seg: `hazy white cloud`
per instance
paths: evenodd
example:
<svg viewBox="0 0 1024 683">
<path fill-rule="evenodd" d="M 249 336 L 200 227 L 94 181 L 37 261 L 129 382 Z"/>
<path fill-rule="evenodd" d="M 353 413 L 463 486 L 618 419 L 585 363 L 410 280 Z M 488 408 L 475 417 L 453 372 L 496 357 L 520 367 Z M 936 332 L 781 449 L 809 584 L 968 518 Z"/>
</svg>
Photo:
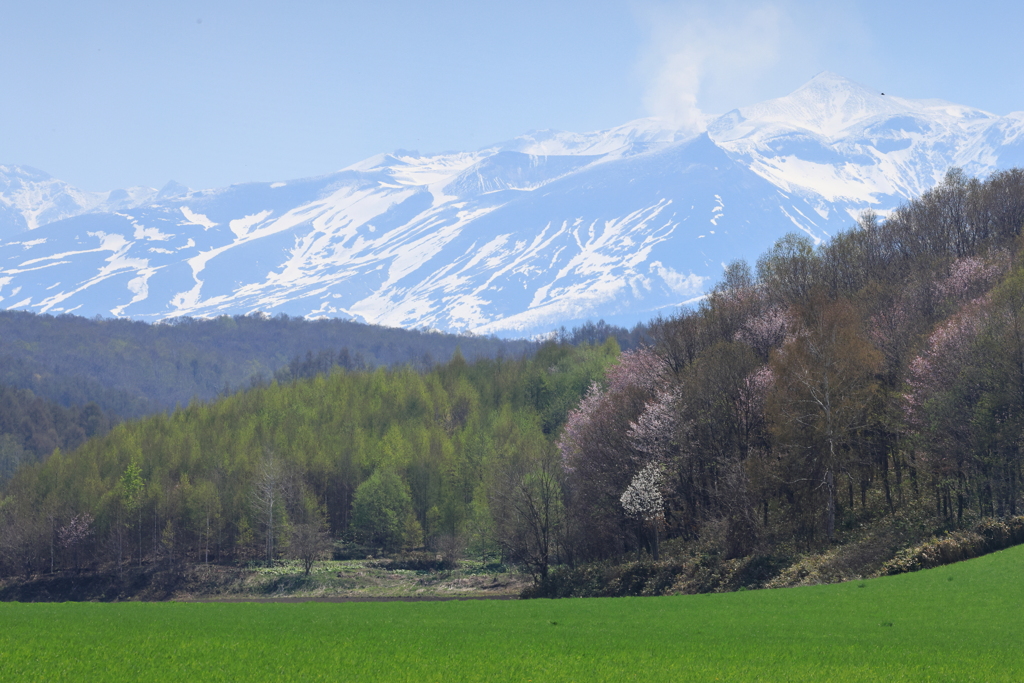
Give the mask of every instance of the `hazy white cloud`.
<svg viewBox="0 0 1024 683">
<path fill-rule="evenodd" d="M 648 82 L 645 103 L 651 113 L 683 127 L 703 129 L 705 117 L 700 108 L 701 94 L 711 81 L 745 81 L 775 66 L 778 61 L 783 30 L 782 25 L 783 11 L 772 2 L 752 3 L 726 2 L 711 6 L 705 3 L 689 2 L 685 3 L 648 5 L 644 13 L 650 32 L 650 42 L 641 67 Z"/>
<path fill-rule="evenodd" d="M 639 64 L 642 79 L 646 82 L 645 105 L 650 113 L 682 127 L 702 131 L 707 114 L 718 115 L 730 109 L 786 94 L 826 68 L 843 74 L 852 62 L 870 60 L 871 41 L 855 6 L 843 7 L 824 3 L 812 4 L 795 0 L 727 0 L 715 3 L 697 0 L 649 0 L 638 8 L 639 19 L 648 30 L 648 42 Z"/>
</svg>

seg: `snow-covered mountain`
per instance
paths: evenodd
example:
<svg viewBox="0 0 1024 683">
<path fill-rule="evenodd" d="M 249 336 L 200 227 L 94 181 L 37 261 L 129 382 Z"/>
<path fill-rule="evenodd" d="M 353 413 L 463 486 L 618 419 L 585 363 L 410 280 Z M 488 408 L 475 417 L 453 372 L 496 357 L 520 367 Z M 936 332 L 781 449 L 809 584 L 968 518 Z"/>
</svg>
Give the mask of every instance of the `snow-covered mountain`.
<svg viewBox="0 0 1024 683">
<path fill-rule="evenodd" d="M 140 204 L 158 197 L 161 193 L 150 188 L 136 187 L 99 193 L 82 191 L 37 169 L 24 166 L 0 166 L 0 239 L 67 218 L 93 211 L 111 211 Z M 170 187 L 177 185 L 171 182 Z"/>
<path fill-rule="evenodd" d="M 146 320 L 254 312 L 308 316 L 342 316 L 379 324 L 503 335 L 532 334 L 594 318 L 628 325 L 700 297 L 717 280 L 725 263 L 737 258 L 754 259 L 784 233 L 798 228 L 818 240 L 848 226 L 867 207 L 882 213 L 936 184 L 953 164 L 977 176 L 1024 163 L 1024 112 L 1001 116 L 945 102 L 908 100 L 879 93 L 825 72 L 790 95 L 712 117 L 704 134 L 684 134 L 658 120 L 645 119 L 597 133 L 534 132 L 480 151 L 426 156 L 403 152 L 379 155 L 327 176 L 284 182 L 246 184 L 197 192 L 172 183 L 162 190 L 142 189 L 85 194 L 30 168 L 0 167 L 0 306 L 40 312 L 132 317 Z"/>
</svg>

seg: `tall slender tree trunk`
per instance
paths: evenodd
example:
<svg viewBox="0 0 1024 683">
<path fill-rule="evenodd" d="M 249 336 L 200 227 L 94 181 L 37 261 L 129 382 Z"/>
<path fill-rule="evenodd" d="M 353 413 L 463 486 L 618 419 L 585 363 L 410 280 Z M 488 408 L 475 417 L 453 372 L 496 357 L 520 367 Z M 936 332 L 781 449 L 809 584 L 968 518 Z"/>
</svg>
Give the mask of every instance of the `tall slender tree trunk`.
<svg viewBox="0 0 1024 683">
<path fill-rule="evenodd" d="M 652 549 L 652 557 L 655 562 L 658 562 L 660 558 L 659 527 L 658 519 L 651 520 L 651 525 L 653 534 Z"/>
<path fill-rule="evenodd" d="M 141 502 L 138 509 L 137 527 L 138 535 L 139 567 L 142 567 L 143 557 L 143 536 L 142 513 Z"/>
<path fill-rule="evenodd" d="M 210 564 L 209 563 L 209 556 L 210 534 L 210 514 L 209 509 L 207 509 L 206 522 L 205 548 L 204 560 L 206 565 Z"/>
<path fill-rule="evenodd" d="M 267 565 L 268 567 L 272 566 L 273 558 L 273 498 L 271 497 L 268 507 L 267 532 L 266 546 L 267 550 Z"/>
<path fill-rule="evenodd" d="M 55 527 L 55 519 L 53 515 L 49 515 L 50 529 L 50 574 L 54 573 L 55 561 L 55 536 L 56 532 Z"/>
<path fill-rule="evenodd" d="M 830 542 L 834 540 L 835 522 L 835 513 L 836 509 L 835 502 L 835 489 L 833 471 L 829 468 L 826 472 L 825 480 L 827 492 L 827 537 Z"/>
</svg>

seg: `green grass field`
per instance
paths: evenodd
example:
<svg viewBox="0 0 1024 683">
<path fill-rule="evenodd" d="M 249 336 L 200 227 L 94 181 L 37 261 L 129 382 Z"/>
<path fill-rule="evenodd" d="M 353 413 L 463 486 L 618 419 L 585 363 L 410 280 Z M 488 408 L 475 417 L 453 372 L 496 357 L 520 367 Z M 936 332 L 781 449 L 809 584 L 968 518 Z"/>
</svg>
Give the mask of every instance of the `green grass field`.
<svg viewBox="0 0 1024 683">
<path fill-rule="evenodd" d="M 902 681 L 1024 681 L 1024 546 L 966 562 L 913 574 L 828 586 L 681 597 L 471 602 L 254 604 L 128 603 L 0 604 L 0 681 L 136 680 L 445 681 Z"/>
</svg>

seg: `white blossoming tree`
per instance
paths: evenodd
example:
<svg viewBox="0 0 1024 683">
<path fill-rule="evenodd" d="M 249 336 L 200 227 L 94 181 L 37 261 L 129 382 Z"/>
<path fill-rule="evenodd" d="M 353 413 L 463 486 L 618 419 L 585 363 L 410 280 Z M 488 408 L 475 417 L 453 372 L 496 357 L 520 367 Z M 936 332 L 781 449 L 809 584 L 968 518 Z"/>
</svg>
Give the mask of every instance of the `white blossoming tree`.
<svg viewBox="0 0 1024 683">
<path fill-rule="evenodd" d="M 632 480 L 620 497 L 620 501 L 626 514 L 641 521 L 645 532 L 649 530 L 653 532 L 651 546 L 653 558 L 656 562 L 659 558 L 659 538 L 658 527 L 663 517 L 664 502 L 660 490 L 662 479 L 661 469 L 655 462 L 644 467 Z"/>
</svg>

